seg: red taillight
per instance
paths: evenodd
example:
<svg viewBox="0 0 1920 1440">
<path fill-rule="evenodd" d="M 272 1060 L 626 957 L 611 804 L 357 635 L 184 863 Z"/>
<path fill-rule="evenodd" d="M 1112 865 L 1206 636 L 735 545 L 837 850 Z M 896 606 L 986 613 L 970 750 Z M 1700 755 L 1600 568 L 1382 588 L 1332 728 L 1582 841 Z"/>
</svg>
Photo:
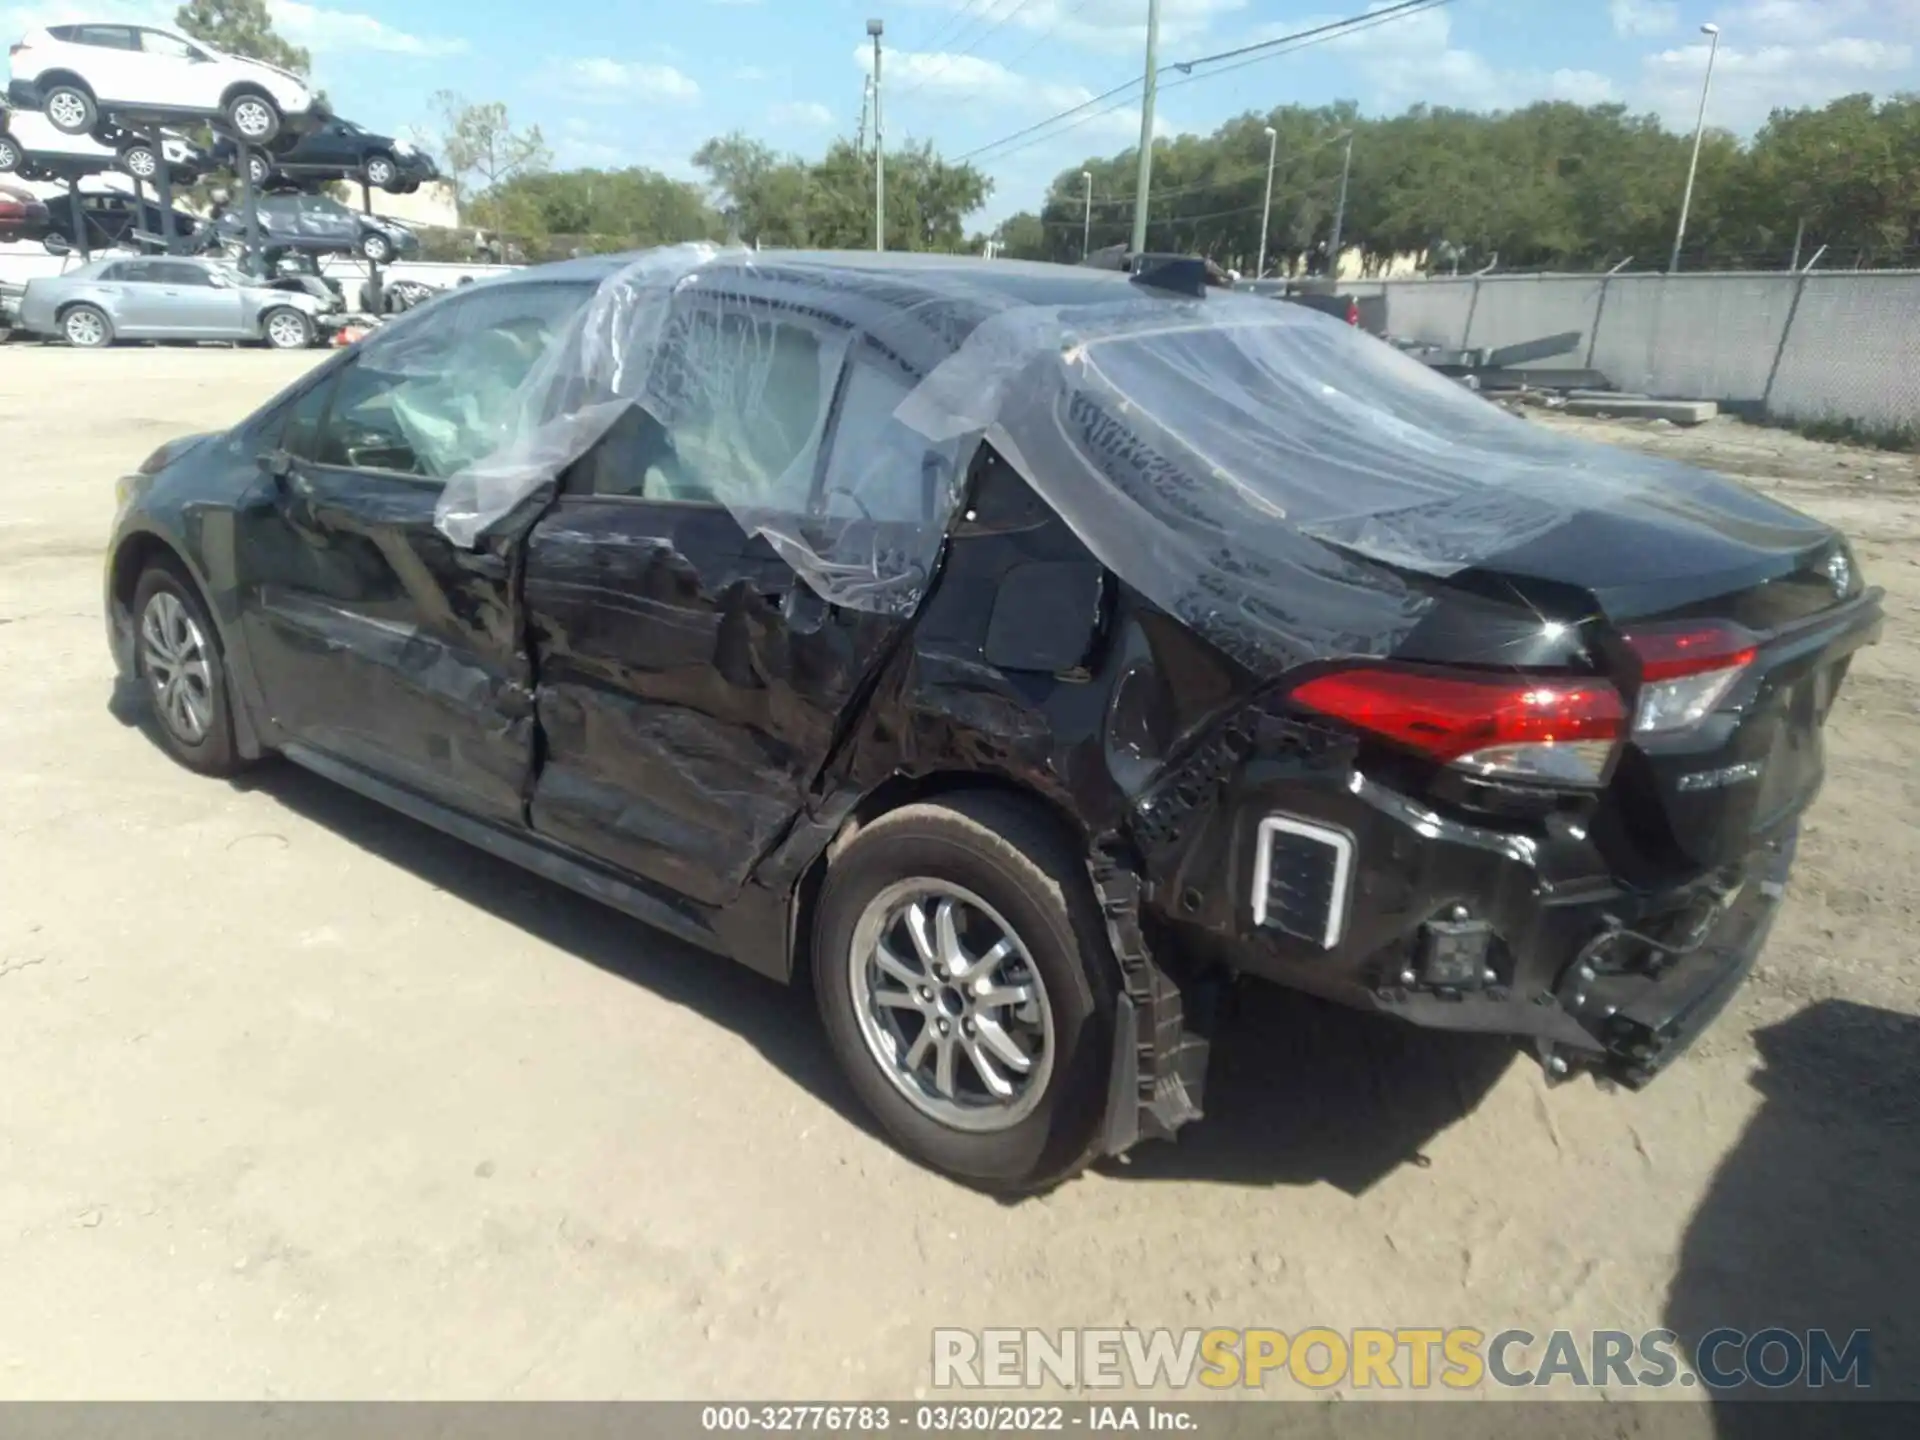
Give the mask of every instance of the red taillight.
<svg viewBox="0 0 1920 1440">
<path fill-rule="evenodd" d="M 1602 783 L 1626 716 L 1618 692 L 1603 680 L 1505 674 L 1457 674 L 1372 667 L 1328 673 L 1306 682 L 1292 693 L 1295 701 L 1446 764 L 1484 776 L 1585 785 Z"/>
<path fill-rule="evenodd" d="M 1650 627 L 1628 633 L 1623 638 L 1637 659 L 1642 683 L 1633 728 L 1640 736 L 1688 729 L 1713 711 L 1758 652 L 1757 640 L 1747 631 L 1727 621 Z"/>
<path fill-rule="evenodd" d="M 1350 299 L 1346 316 L 1346 322 L 1351 326 L 1357 327 L 1360 323 L 1360 313 L 1356 302 Z"/>
</svg>

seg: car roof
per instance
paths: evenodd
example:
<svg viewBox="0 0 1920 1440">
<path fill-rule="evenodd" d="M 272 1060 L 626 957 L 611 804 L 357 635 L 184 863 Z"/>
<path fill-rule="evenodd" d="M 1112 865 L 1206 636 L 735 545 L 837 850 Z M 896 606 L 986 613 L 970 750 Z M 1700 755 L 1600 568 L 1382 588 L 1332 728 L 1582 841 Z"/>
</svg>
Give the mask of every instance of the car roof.
<svg viewBox="0 0 1920 1440">
<path fill-rule="evenodd" d="M 698 269 L 720 288 L 797 304 L 870 337 L 913 371 L 924 374 L 948 357 L 980 323 L 1008 311 L 1051 307 L 1146 311 L 1155 293 L 1132 283 L 1128 275 L 1067 265 L 912 252 L 763 250 L 723 253 Z M 604 282 L 649 252 L 586 257 L 523 270 L 489 283 Z"/>
<path fill-rule="evenodd" d="M 1058 264 L 931 253 L 772 249 L 750 252 L 755 268 L 772 273 L 787 271 L 858 280 L 864 277 L 891 283 L 893 288 L 922 290 L 929 296 L 964 290 L 991 294 L 1020 304 L 1043 305 L 1102 304 L 1125 297 L 1129 292 L 1127 275 Z M 524 279 L 600 280 L 617 273 L 646 252 L 584 257 L 522 271 Z M 734 257 L 724 254 L 714 263 L 725 268 Z"/>
</svg>

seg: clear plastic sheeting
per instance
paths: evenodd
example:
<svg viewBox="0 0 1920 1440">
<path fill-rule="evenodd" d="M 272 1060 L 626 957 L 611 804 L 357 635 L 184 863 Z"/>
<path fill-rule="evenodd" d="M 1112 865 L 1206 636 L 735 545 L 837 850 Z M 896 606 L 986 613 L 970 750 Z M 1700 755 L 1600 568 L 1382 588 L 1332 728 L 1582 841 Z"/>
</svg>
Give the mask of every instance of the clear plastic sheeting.
<svg viewBox="0 0 1920 1440">
<path fill-rule="evenodd" d="M 1103 563 L 1152 600 L 1238 655 L 1297 659 L 1382 652 L 1428 605 L 1423 577 L 1446 577 L 1541 537 L 1585 511 L 1645 505 L 1684 522 L 1701 488 L 1697 518 L 1727 524 L 1728 495 L 1716 478 L 1681 465 L 1562 437 L 1514 418 L 1371 337 L 1303 308 L 1225 293 L 1187 299 L 1086 270 L 945 257 L 728 251 L 687 245 L 654 251 L 608 272 L 505 405 L 501 446 L 455 474 L 439 505 L 441 530 L 464 545 L 525 503 L 637 406 L 658 433 L 640 494 L 723 503 L 749 533 L 763 537 L 830 603 L 896 614 L 919 603 L 976 448 L 984 440 L 1021 473 Z"/>
</svg>

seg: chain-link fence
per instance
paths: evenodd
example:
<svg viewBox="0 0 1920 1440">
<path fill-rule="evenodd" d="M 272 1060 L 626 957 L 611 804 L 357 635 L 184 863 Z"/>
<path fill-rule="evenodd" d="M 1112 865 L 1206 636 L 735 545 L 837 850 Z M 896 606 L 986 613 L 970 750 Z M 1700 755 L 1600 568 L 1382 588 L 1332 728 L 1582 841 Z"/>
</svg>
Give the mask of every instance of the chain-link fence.
<svg viewBox="0 0 1920 1440">
<path fill-rule="evenodd" d="M 1349 283 L 1346 290 L 1385 297 L 1387 329 L 1394 335 L 1457 348 L 1499 347 L 1577 330 L 1583 339 L 1575 350 L 1540 365 L 1599 369 L 1620 388 L 1659 396 L 1712 399 L 1789 422 L 1845 422 L 1866 430 L 1920 433 L 1920 271 L 1833 273 L 1733 273 L 1665 275 L 1535 275 Z"/>
</svg>

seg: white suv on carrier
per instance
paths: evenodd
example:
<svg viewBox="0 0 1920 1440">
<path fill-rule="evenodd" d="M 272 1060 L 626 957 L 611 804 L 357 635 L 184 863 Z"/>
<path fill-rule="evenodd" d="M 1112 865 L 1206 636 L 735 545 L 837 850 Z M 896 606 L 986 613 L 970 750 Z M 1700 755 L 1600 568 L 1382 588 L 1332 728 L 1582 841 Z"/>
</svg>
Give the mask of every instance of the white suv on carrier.
<svg viewBox="0 0 1920 1440">
<path fill-rule="evenodd" d="M 164 29 L 116 23 L 76 23 L 34 29 L 10 49 L 12 79 L 8 95 L 15 107 L 41 109 L 56 128 L 69 135 L 91 133 L 113 112 L 141 118 L 218 117 L 242 142 L 263 146 L 286 129 L 302 129 L 319 118 L 311 89 L 297 76 L 263 62 L 233 56 Z"/>
</svg>

